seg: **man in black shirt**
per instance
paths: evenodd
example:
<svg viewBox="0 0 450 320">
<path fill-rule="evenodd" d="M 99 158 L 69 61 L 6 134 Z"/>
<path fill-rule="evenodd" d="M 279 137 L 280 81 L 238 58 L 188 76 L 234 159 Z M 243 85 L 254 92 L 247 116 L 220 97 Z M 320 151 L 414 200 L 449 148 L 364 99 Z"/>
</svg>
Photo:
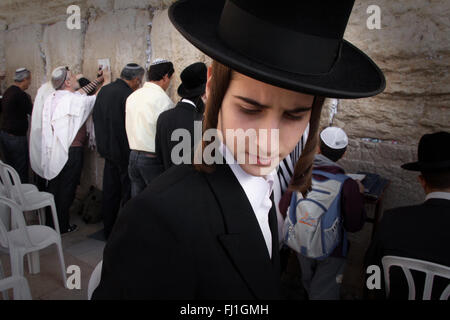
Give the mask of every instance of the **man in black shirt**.
<svg viewBox="0 0 450 320">
<path fill-rule="evenodd" d="M 106 238 L 108 238 L 116 220 L 120 207 L 124 205 L 130 198 L 131 184 L 128 174 L 128 166 L 130 150 L 125 128 L 125 107 L 127 98 L 130 94 L 141 86 L 143 77 L 145 72 L 144 68 L 134 63 L 130 63 L 125 66 L 121 73 L 120 77 L 116 81 L 104 86 L 98 94 L 94 107 L 93 114 L 97 149 L 99 153 L 105 160 L 103 183 L 102 214 L 104 225 L 104 233 Z"/>
<path fill-rule="evenodd" d="M 31 115 L 32 109 L 32 102 L 31 97 L 24 91 L 29 88 L 31 81 L 31 72 L 25 68 L 21 68 L 16 70 L 14 78 L 14 84 L 9 87 L 5 92 L 2 99 L 2 116 L 0 128 L 0 140 L 5 162 L 13 167 L 18 173 L 22 183 L 28 182 L 28 170 L 29 166 L 28 161 L 28 143 L 27 139 L 28 123 L 28 115 Z"/>
</svg>

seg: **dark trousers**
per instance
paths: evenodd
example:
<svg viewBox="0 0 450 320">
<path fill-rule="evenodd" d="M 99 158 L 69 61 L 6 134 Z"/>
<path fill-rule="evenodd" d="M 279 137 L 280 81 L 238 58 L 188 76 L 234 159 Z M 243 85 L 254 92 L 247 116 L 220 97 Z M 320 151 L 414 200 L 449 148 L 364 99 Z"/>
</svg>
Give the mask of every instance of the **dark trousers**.
<svg viewBox="0 0 450 320">
<path fill-rule="evenodd" d="M 105 163 L 103 179 L 102 215 L 104 224 L 104 231 L 106 239 L 108 238 L 111 232 L 118 215 L 120 208 L 130 199 L 131 185 L 128 173 L 128 165 L 118 165 L 107 159 L 105 159 Z"/>
<path fill-rule="evenodd" d="M 69 147 L 69 157 L 67 162 L 60 173 L 53 179 L 48 182 L 48 191 L 54 195 L 55 203 L 58 217 L 59 225 L 61 233 L 66 232 L 70 225 L 69 222 L 69 210 L 74 200 L 76 189 L 80 182 L 81 175 L 83 164 L 83 159 L 84 151 L 83 147 Z M 46 219 L 49 225 L 52 226 L 53 222 L 47 210 L 47 215 Z"/>
<path fill-rule="evenodd" d="M 29 173 L 29 154 L 27 136 L 17 136 L 9 134 L 4 131 L 0 131 L 0 140 L 2 151 L 4 157 L 5 163 L 13 167 L 18 173 L 22 183 L 28 183 L 29 179 L 28 177 Z"/>
<path fill-rule="evenodd" d="M 136 151 L 132 150 L 130 154 L 130 158 L 128 170 L 131 183 L 131 196 L 134 197 L 137 195 L 147 187 L 153 179 L 160 175 L 164 170 L 163 166 L 159 159 L 153 157 L 149 157 L 146 152 Z"/>
</svg>

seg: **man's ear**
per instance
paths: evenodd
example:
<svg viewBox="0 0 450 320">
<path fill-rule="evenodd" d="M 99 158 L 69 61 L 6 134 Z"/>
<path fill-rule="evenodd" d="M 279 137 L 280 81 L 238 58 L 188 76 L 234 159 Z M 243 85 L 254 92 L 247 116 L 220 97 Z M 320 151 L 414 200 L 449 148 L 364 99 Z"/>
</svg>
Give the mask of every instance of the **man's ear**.
<svg viewBox="0 0 450 320">
<path fill-rule="evenodd" d="M 426 190 L 427 186 L 427 184 L 423 176 L 421 175 L 419 175 L 418 178 L 418 180 L 424 190 Z"/>
</svg>

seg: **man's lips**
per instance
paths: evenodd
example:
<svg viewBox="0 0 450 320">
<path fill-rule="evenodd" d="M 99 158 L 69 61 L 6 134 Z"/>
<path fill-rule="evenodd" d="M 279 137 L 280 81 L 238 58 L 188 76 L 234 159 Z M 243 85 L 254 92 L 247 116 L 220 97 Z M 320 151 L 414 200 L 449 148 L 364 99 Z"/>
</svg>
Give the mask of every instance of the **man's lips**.
<svg viewBox="0 0 450 320">
<path fill-rule="evenodd" d="M 260 166 L 271 166 L 272 164 L 272 163 L 276 161 L 277 157 L 263 157 L 251 154 L 250 155 L 247 151 L 247 154 L 249 158 L 249 164 L 256 164 Z"/>
</svg>

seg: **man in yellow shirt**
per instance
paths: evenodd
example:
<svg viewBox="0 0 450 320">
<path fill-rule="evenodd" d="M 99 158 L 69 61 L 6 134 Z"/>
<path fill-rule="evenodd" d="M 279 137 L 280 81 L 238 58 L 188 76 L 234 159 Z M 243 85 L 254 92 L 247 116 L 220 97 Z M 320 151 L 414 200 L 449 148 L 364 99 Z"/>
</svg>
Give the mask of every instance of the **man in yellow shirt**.
<svg viewBox="0 0 450 320">
<path fill-rule="evenodd" d="M 162 166 L 156 158 L 155 147 L 155 140 L 157 119 L 161 113 L 174 107 L 174 104 L 165 92 L 169 86 L 174 71 L 173 64 L 169 61 L 161 59 L 157 59 L 151 64 L 147 75 L 148 81 L 144 85 L 129 96 L 126 102 L 126 131 L 129 144 L 131 150 L 129 164 L 129 173 L 131 184 L 131 196 L 133 197 L 140 193 L 153 179 L 163 172 Z"/>
</svg>

